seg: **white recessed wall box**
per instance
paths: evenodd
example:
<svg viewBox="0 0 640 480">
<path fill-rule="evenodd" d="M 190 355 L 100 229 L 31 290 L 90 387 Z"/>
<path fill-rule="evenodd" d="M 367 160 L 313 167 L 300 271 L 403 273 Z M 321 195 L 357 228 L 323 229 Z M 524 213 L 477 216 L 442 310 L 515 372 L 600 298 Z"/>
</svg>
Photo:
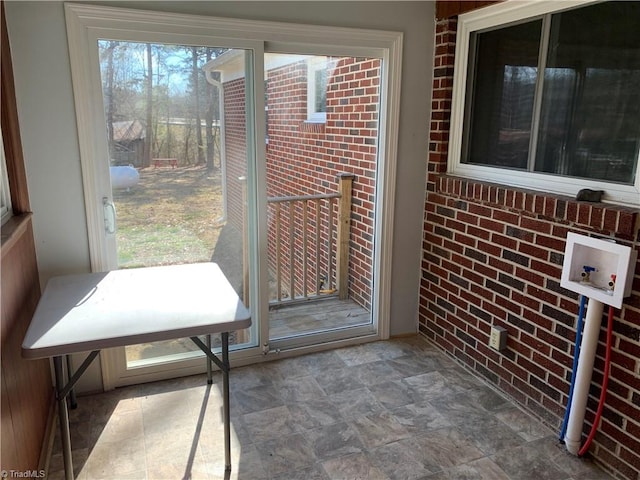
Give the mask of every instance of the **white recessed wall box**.
<svg viewBox="0 0 640 480">
<path fill-rule="evenodd" d="M 630 247 L 618 244 L 613 241 L 599 239 L 569 232 L 567 236 L 561 282 L 561 287 L 617 308 L 621 308 L 624 297 L 630 296 L 637 256 L 637 252 Z"/>
</svg>

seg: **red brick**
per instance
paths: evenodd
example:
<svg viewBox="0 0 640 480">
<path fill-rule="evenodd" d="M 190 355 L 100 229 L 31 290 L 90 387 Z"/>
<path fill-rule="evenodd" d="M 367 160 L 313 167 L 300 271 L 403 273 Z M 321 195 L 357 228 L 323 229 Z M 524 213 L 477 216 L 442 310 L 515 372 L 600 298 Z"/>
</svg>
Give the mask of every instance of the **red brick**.
<svg viewBox="0 0 640 480">
<path fill-rule="evenodd" d="M 578 203 L 578 213 L 577 222 L 583 225 L 590 225 L 590 218 L 591 206 L 587 204 L 583 203 Z"/>
<path fill-rule="evenodd" d="M 527 287 L 527 293 L 531 295 L 532 297 L 537 298 L 550 304 L 555 305 L 558 296 L 554 293 L 536 287 L 531 285 Z"/>
<path fill-rule="evenodd" d="M 471 292 L 464 290 L 460 290 L 460 297 L 464 299 L 467 303 L 468 304 L 472 304 L 476 306 L 476 307 L 480 307 L 482 304 L 482 299 L 478 298 L 477 296 L 472 294 Z"/>
<path fill-rule="evenodd" d="M 488 278 L 493 279 L 497 279 L 498 275 L 497 271 L 483 264 L 477 263 L 474 267 L 475 272 Z"/>
<path fill-rule="evenodd" d="M 465 245 L 476 248 L 476 239 L 472 236 L 464 234 L 458 233 L 456 233 L 454 237 L 455 241 L 460 243 L 460 244 Z"/>
<path fill-rule="evenodd" d="M 500 255 L 502 250 L 499 246 L 489 243 L 481 241 L 479 241 L 477 245 L 477 249 L 482 252 L 488 255 L 494 256 L 498 256 Z"/>
<path fill-rule="evenodd" d="M 548 217 L 555 217 L 556 207 L 557 200 L 555 198 L 551 197 L 546 197 L 545 199 L 544 210 L 544 215 Z"/>
<path fill-rule="evenodd" d="M 565 247 L 565 240 L 562 238 L 553 237 L 542 235 L 536 235 L 536 242 L 539 246 L 548 248 L 548 249 L 559 252 L 563 252 Z"/>
<path fill-rule="evenodd" d="M 520 336 L 521 340 L 526 344 L 536 351 L 544 355 L 549 355 L 550 351 L 549 345 L 544 342 L 539 338 L 532 336 L 523 331 Z"/>
<path fill-rule="evenodd" d="M 518 225 L 520 216 L 517 214 L 503 210 L 495 209 L 493 212 L 493 219 L 499 221 L 503 223 L 508 223 L 514 225 Z"/>
<path fill-rule="evenodd" d="M 535 260 L 531 260 L 531 268 L 536 271 L 543 273 L 551 277 L 556 279 L 560 279 L 562 270 L 559 266 L 553 265 Z"/>
<path fill-rule="evenodd" d="M 468 208 L 469 213 L 471 213 L 477 215 L 481 217 L 485 217 L 490 218 L 491 216 L 491 209 L 487 207 L 474 203 L 469 203 Z"/>
<path fill-rule="evenodd" d="M 528 296 L 520 293 L 516 291 L 512 291 L 511 295 L 513 300 L 521 305 L 530 309 L 536 310 L 540 308 L 540 303 L 539 301 Z"/>
<path fill-rule="evenodd" d="M 472 226 L 468 226 L 467 228 L 467 232 L 469 235 L 486 240 L 490 240 L 491 235 L 490 231 L 479 228 Z"/>
<path fill-rule="evenodd" d="M 479 223 L 479 227 L 487 229 L 496 232 L 500 233 L 504 233 L 505 229 L 505 225 L 499 222 L 487 219 L 488 218 L 480 218 Z"/>
<path fill-rule="evenodd" d="M 560 385 L 555 387 L 560 390 L 560 386 L 566 385 L 566 381 L 564 381 L 564 377 L 566 370 L 563 365 L 561 365 L 552 360 L 548 355 L 542 355 L 540 352 L 534 351 L 532 357 L 532 361 L 541 366 L 547 371 L 551 372 L 553 375 L 548 376 L 551 378 L 555 376 L 560 378 Z"/>
<path fill-rule="evenodd" d="M 540 275 L 532 270 L 517 266 L 515 272 L 516 278 L 520 279 L 526 282 L 535 284 L 536 286 L 540 287 L 544 286 L 544 277 Z"/>
<path fill-rule="evenodd" d="M 521 314 L 522 310 L 521 306 L 518 304 L 510 301 L 500 296 L 496 296 L 495 300 L 496 304 L 502 307 L 506 310 L 511 312 L 517 315 Z"/>
<path fill-rule="evenodd" d="M 604 213 L 603 224 L 603 230 L 610 232 L 615 232 L 616 230 L 618 218 L 618 212 L 614 210 L 609 209 L 605 209 Z"/>
<path fill-rule="evenodd" d="M 507 316 L 505 310 L 498 308 L 496 304 L 492 302 L 483 301 L 482 308 L 493 315 L 498 319 L 505 320 Z M 489 298 L 488 296 L 485 298 Z"/>
<path fill-rule="evenodd" d="M 509 274 L 512 274 L 515 268 L 513 264 L 506 262 L 494 257 L 490 257 L 489 260 L 489 264 L 490 266 Z"/>
<path fill-rule="evenodd" d="M 625 445 L 621 448 L 620 453 L 621 459 L 628 463 L 634 468 L 640 472 L 640 454 L 638 454 L 638 450 L 633 450 L 625 447 L 629 445 Z"/>
<path fill-rule="evenodd" d="M 567 204 L 566 215 L 566 220 L 571 223 L 576 222 L 578 217 L 578 203 L 574 202 L 568 202 Z"/>
<path fill-rule="evenodd" d="M 461 211 L 457 211 L 456 214 L 456 219 L 467 224 L 472 225 L 478 225 L 479 219 L 477 216 L 469 214 L 465 212 Z"/>
<path fill-rule="evenodd" d="M 620 237 L 629 239 L 633 239 L 634 235 L 634 230 L 638 214 L 637 212 L 621 211 L 619 215 L 619 219 L 617 229 L 617 233 Z"/>
<path fill-rule="evenodd" d="M 517 247 L 518 242 L 512 238 L 502 235 L 497 234 L 493 234 L 491 237 L 492 242 L 494 243 L 510 249 L 515 250 Z"/>
<path fill-rule="evenodd" d="M 527 243 L 521 242 L 518 248 L 518 251 L 523 254 L 543 260 L 548 260 L 549 256 L 549 250 L 532 245 Z"/>
</svg>

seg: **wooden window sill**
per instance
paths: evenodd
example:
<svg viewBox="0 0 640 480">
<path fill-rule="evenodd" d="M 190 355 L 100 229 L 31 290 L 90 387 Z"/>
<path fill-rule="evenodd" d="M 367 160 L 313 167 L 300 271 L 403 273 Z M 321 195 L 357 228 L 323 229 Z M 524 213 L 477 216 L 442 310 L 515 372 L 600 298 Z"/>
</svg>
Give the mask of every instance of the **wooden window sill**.
<svg viewBox="0 0 640 480">
<path fill-rule="evenodd" d="M 27 230 L 27 228 L 31 222 L 32 217 L 32 213 L 24 213 L 15 215 L 9 219 L 6 223 L 2 225 L 1 232 L 1 255 L 3 259 L 11 250 L 13 247 L 24 234 Z"/>
</svg>

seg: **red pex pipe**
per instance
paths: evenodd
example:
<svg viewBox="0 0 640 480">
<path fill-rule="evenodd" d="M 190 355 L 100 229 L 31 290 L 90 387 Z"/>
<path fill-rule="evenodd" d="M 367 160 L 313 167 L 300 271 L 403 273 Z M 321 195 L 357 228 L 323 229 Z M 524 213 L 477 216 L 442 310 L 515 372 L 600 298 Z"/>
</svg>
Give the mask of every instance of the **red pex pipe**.
<svg viewBox="0 0 640 480">
<path fill-rule="evenodd" d="M 610 305 L 608 314 L 607 329 L 606 346 L 605 363 L 603 375 L 604 375 L 601 389 L 601 393 L 596 415 L 589 434 L 584 444 L 578 453 L 578 456 L 582 456 L 587 452 L 592 441 L 595 436 L 602 414 L 605 402 L 607 388 L 609 376 L 611 356 L 613 325 L 614 307 Z"/>
</svg>

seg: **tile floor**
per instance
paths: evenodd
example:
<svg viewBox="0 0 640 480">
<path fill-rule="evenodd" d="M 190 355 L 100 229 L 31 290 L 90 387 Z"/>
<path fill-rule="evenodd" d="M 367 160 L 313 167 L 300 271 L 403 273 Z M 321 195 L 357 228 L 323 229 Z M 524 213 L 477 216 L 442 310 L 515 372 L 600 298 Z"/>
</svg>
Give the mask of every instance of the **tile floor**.
<svg viewBox="0 0 640 480">
<path fill-rule="evenodd" d="M 221 378 L 218 374 L 210 387 L 203 375 L 124 388 L 103 394 L 81 397 L 79 408 L 71 412 L 72 445 L 77 479 L 186 479 L 369 480 L 396 479 L 451 480 L 455 479 L 512 480 L 591 480 L 611 478 L 588 460 L 571 457 L 557 441 L 556 433 L 543 426 L 419 337 L 414 337 L 340 349 L 231 370 L 232 446 L 232 473 L 225 478 L 221 413 Z M 59 441 L 57 437 L 50 463 L 50 480 L 64 479 Z"/>
</svg>

